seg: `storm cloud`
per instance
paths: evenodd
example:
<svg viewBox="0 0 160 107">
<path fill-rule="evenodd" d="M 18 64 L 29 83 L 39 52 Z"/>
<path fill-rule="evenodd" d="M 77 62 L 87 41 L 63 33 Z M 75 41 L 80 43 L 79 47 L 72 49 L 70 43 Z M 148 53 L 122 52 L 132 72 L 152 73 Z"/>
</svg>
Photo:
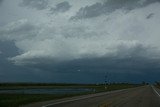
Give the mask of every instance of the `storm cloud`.
<svg viewBox="0 0 160 107">
<path fill-rule="evenodd" d="M 24 7 L 34 8 L 38 10 L 42 10 L 47 8 L 48 6 L 48 0 L 22 0 L 22 3 L 21 1 L 20 6 L 26 6 Z"/>
<path fill-rule="evenodd" d="M 86 81 L 92 81 L 91 79 L 87 79 L 87 77 L 95 78 L 96 75 L 103 76 L 106 71 L 113 74 L 117 74 L 117 76 L 112 78 L 123 80 L 122 77 L 127 76 L 131 78 L 131 75 L 142 76 L 150 74 L 154 71 L 154 74 L 158 74 L 160 67 L 160 42 L 159 31 L 160 25 L 160 4 L 159 0 L 114 0 L 100 1 L 96 0 L 90 1 L 91 0 L 80 1 L 68 0 L 62 1 L 54 0 L 56 1 L 44 0 L 24 0 L 20 2 L 19 1 L 10 7 L 5 2 L 3 8 L 7 8 L 5 13 L 13 11 L 10 18 L 6 17 L 8 22 L 3 22 L 4 19 L 0 20 L 0 23 L 4 23 L 0 27 L 0 55 L 1 59 L 0 63 L 3 63 L 0 69 L 8 73 L 1 72 L 0 75 L 7 75 L 10 70 L 20 75 L 28 74 L 34 74 L 31 80 L 35 80 L 35 77 L 44 79 L 43 75 L 48 76 L 47 81 L 52 81 L 54 76 L 55 81 L 65 81 L 65 78 L 69 81 L 74 81 L 75 79 L 69 80 L 71 75 L 82 76 L 78 79 L 85 77 Z M 100 76 L 96 81 L 101 81 Z M 61 75 L 64 79 L 60 80 Z M 34 12 L 30 10 L 34 8 Z M 9 69 L 9 66 L 14 69 Z M 51 14 L 47 15 L 49 11 Z M 89 75 L 93 74 L 93 76 Z"/>
<path fill-rule="evenodd" d="M 159 0 L 106 0 L 108 1 L 101 3 L 102 2 L 98 2 L 92 5 L 80 8 L 78 12 L 76 13 L 77 14 L 70 19 L 79 19 L 86 18 L 97 17 L 97 16 L 105 14 L 109 14 L 119 9 L 122 9 L 127 12 L 136 8 L 140 8 L 148 5 L 155 2 L 159 2 Z"/>
<path fill-rule="evenodd" d="M 2 4 L 3 0 L 0 0 L 0 6 Z"/>
<path fill-rule="evenodd" d="M 54 9 L 52 6 L 51 10 L 50 8 L 51 14 L 55 14 L 60 12 L 61 13 L 68 11 L 71 7 L 72 6 L 68 3 L 70 2 L 65 1 L 64 2 L 58 3 L 55 7 Z"/>
</svg>

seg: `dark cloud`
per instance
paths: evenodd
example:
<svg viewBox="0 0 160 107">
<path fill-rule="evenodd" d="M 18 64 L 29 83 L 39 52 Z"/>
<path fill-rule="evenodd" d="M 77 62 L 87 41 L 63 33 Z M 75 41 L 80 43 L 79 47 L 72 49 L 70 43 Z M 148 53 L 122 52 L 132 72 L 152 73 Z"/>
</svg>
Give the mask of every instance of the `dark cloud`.
<svg viewBox="0 0 160 107">
<path fill-rule="evenodd" d="M 35 36 L 36 36 L 37 32 L 34 30 L 36 29 L 35 26 L 30 23 L 26 20 L 21 20 L 17 21 L 12 23 L 13 24 L 8 24 L 8 26 L 4 27 L 1 29 L 0 28 L 0 32 L 1 38 L 0 39 L 4 39 L 5 40 L 6 36 L 8 40 L 18 40 L 26 38 L 24 37 L 29 38 L 27 37 L 31 38 Z"/>
<path fill-rule="evenodd" d="M 98 2 L 94 4 L 82 8 L 83 3 L 69 1 L 67 2 L 62 2 L 52 7 L 47 0 L 23 0 L 20 5 L 32 8 L 39 10 L 45 9 L 55 15 L 57 17 L 48 17 L 44 11 L 40 16 L 44 15 L 44 18 L 39 18 L 36 22 L 34 15 L 36 11 L 32 12 L 29 8 L 26 12 L 26 16 L 19 11 L 13 9 L 12 13 L 17 14 L 17 18 L 10 20 L 18 20 L 20 21 L 13 22 L 1 27 L 0 32 L 0 82 L 6 81 L 15 82 L 13 81 L 42 82 L 70 82 L 89 83 L 104 82 L 104 74 L 108 72 L 110 82 L 119 82 L 124 81 L 128 82 L 154 81 L 159 79 L 160 72 L 159 71 L 160 67 L 159 44 L 159 24 L 155 21 L 159 21 L 160 17 L 158 9 L 159 9 L 159 3 L 154 4 L 142 9 L 135 9 L 136 8 L 140 8 L 148 5 L 151 3 L 157 2 L 160 0 L 108 0 L 102 3 Z M 64 15 L 59 13 L 64 13 L 70 9 L 71 13 L 76 12 L 71 7 L 70 2 L 72 2 L 72 6 L 79 6 L 80 9 L 72 19 L 89 18 L 112 13 L 118 9 L 122 9 L 126 12 L 122 15 L 116 14 L 113 18 L 111 14 L 110 20 L 105 21 L 106 19 L 105 15 L 96 19 L 68 21 L 68 18 L 64 18 Z M 27 18 L 30 22 L 26 20 L 19 20 L 20 16 L 22 18 Z M 33 17 L 28 18 L 29 14 L 28 13 L 33 14 Z M 136 10 L 133 12 L 128 12 L 134 9 Z M 15 9 L 19 9 L 16 6 Z"/>
<path fill-rule="evenodd" d="M 20 6 L 24 6 L 37 9 L 38 10 L 42 10 L 47 8 L 48 6 L 48 0 L 23 0 L 20 4 Z"/>
<path fill-rule="evenodd" d="M 44 63 L 43 64 L 31 65 L 28 67 L 36 69 L 35 68 L 42 70 L 42 71 L 46 71 L 42 73 L 50 72 L 52 76 L 59 75 L 58 77 L 54 77 L 55 80 L 58 81 L 65 82 L 63 81 L 74 82 L 84 82 L 84 83 L 88 82 L 92 83 L 99 82 L 103 82 L 104 75 L 107 71 L 110 74 L 109 79 L 110 77 L 110 81 L 124 81 L 129 82 L 127 81 L 136 82 L 140 82 L 144 80 L 153 81 L 155 81 L 158 77 L 154 76 L 153 75 L 160 74 L 159 73 L 160 65 L 159 63 L 160 61 L 159 59 L 154 60 L 136 56 L 134 57 L 130 57 L 122 58 L 114 57 L 104 58 L 106 57 L 98 58 L 90 58 L 80 59 L 69 61 L 57 63 L 57 62 L 48 63 L 48 65 L 44 60 Z M 149 76 L 153 76 L 151 79 L 152 80 L 148 79 Z M 149 74 L 154 74 L 152 75 Z"/>
<path fill-rule="evenodd" d="M 153 59 L 147 58 L 143 55 L 146 51 L 146 49 L 141 46 L 139 46 L 135 49 L 131 49 L 129 53 L 123 49 L 119 49 L 126 52 L 123 53 L 128 53 L 124 55 L 126 57 L 118 57 L 120 56 L 112 57 L 90 58 L 74 59 L 76 60 L 69 61 L 57 62 L 49 61 L 49 59 L 44 60 L 44 59 L 38 60 L 44 63 L 42 63 L 34 65 L 17 66 L 6 59 L 9 57 L 11 57 L 19 54 L 18 50 L 12 41 L 8 42 L 4 41 L 0 41 L 0 50 L 3 54 L 0 54 L 0 81 L 15 82 L 13 81 L 19 82 L 17 81 L 23 82 L 21 81 L 28 82 L 66 82 L 87 83 L 100 83 L 104 82 L 104 75 L 107 71 L 108 73 L 108 77 L 110 82 L 137 82 L 146 81 L 153 82 L 158 78 L 160 66 L 159 64 L 160 60 L 157 58 L 158 59 Z M 122 55 L 120 51 L 118 55 Z"/>
<path fill-rule="evenodd" d="M 153 17 L 154 15 L 154 13 L 151 13 L 145 18 L 149 19 Z"/>
<path fill-rule="evenodd" d="M 4 0 L 0 0 L 0 5 L 1 5 Z"/>
<path fill-rule="evenodd" d="M 0 57 L 3 58 L 12 57 L 18 54 L 19 53 L 17 48 L 16 47 L 14 43 L 14 41 L 1 41 L 0 39 L 0 50 L 1 52 Z"/>
<path fill-rule="evenodd" d="M 40 65 L 37 65 L 37 69 L 38 68 L 50 71 L 57 72 L 66 72 L 64 73 L 73 72 L 79 72 L 83 73 L 92 72 L 107 72 L 105 71 L 113 72 L 118 73 L 116 72 L 123 73 L 132 72 L 134 75 L 134 73 L 147 72 L 152 72 L 152 70 L 157 71 L 159 68 L 160 70 L 160 66 L 158 62 L 160 62 L 160 60 L 157 59 L 157 60 L 148 59 L 140 57 L 124 58 L 118 58 L 112 57 L 114 58 L 101 58 L 83 59 L 75 60 L 67 62 L 58 63 L 58 64 L 56 63 Z M 35 65 L 34 66 L 35 68 Z"/>
<path fill-rule="evenodd" d="M 12 80 L 16 79 L 15 80 L 19 78 L 17 75 L 20 73 L 18 72 L 24 71 L 24 69 L 23 67 L 18 67 L 14 65 L 14 64 L 9 61 L 8 62 L 8 57 L 13 57 L 13 56 L 18 54 L 19 53 L 18 50 L 15 45 L 13 41 L 0 41 L 0 52 L 1 50 L 0 59 L 0 81 L 7 81 Z M 22 72 L 24 73 L 26 72 Z"/>
<path fill-rule="evenodd" d="M 144 1 L 140 0 L 108 0 L 107 2 L 101 3 L 98 2 L 92 5 L 80 8 L 78 12 L 77 12 L 75 16 L 71 17 L 71 19 L 76 19 L 89 18 L 96 17 L 103 14 L 108 14 L 115 11 L 115 10 L 120 9 L 125 9 L 127 11 L 134 10 L 132 9 L 143 7 L 151 3 L 158 2 L 160 1 L 160 0 L 148 0 Z"/>
<path fill-rule="evenodd" d="M 56 7 L 54 9 L 52 6 L 51 10 L 50 8 L 51 14 L 60 13 L 58 12 L 62 13 L 67 11 L 71 8 L 71 4 L 70 6 L 69 2 L 65 1 L 63 2 L 62 2 L 56 5 Z"/>
<path fill-rule="evenodd" d="M 157 58 L 153 58 L 148 54 L 149 48 L 143 47 L 142 45 L 138 45 L 137 47 L 125 50 L 127 49 L 123 48 L 125 47 L 119 46 L 119 50 L 116 56 L 107 56 L 95 58 L 89 58 L 85 57 L 80 59 L 73 59 L 75 60 L 57 62 L 50 59 L 34 59 L 41 63 L 26 65 L 30 68 L 37 69 L 47 72 L 50 72 L 52 76 L 59 75 L 55 80 L 65 82 L 63 81 L 76 82 L 103 82 L 104 74 L 107 72 L 111 75 L 109 76 L 111 81 L 133 81 L 140 82 L 144 80 L 147 80 L 148 77 L 152 77 L 151 81 L 148 79 L 150 82 L 155 80 L 159 77 L 155 75 L 160 73 L 159 71 L 160 67 L 160 60 L 157 56 Z M 149 74 L 153 74 L 154 76 L 153 77 Z M 157 55 L 152 55 L 155 56 Z"/>
<path fill-rule="evenodd" d="M 49 75 L 48 73 L 43 71 L 43 73 L 40 72 L 35 69 L 29 67 L 21 66 L 17 66 L 8 60 L 9 57 L 12 57 L 19 54 L 19 50 L 18 49 L 15 45 L 14 41 L 1 41 L 0 39 L 0 53 L 1 51 L 0 56 L 0 82 L 46 82 L 50 80 L 49 77 L 50 73 Z M 44 77 L 43 79 L 41 78 Z"/>
<path fill-rule="evenodd" d="M 90 73 L 88 72 L 95 73 L 103 73 L 107 71 L 107 72 L 124 73 L 130 73 L 130 72 L 134 74 L 139 73 L 150 72 L 154 71 L 157 72 L 160 68 L 160 63 L 159 65 L 160 59 L 157 57 L 156 59 L 151 57 L 152 55 L 148 54 L 149 48 L 144 47 L 140 45 L 137 46 L 137 47 L 129 49 L 126 50 L 126 49 L 120 46 L 116 56 L 112 56 L 112 55 L 107 57 L 107 56 L 95 58 L 89 58 L 85 57 L 80 59 L 70 60 L 72 61 L 54 62 L 53 60 L 45 59 L 37 60 L 41 63 L 34 65 L 27 65 L 34 68 L 35 67 L 42 70 L 47 71 L 63 73 L 75 72 L 75 73 L 79 72 L 84 73 Z M 154 51 L 153 49 L 152 51 Z M 155 54 L 154 56 L 156 56 Z M 150 57 L 148 57 L 149 55 Z"/>
</svg>

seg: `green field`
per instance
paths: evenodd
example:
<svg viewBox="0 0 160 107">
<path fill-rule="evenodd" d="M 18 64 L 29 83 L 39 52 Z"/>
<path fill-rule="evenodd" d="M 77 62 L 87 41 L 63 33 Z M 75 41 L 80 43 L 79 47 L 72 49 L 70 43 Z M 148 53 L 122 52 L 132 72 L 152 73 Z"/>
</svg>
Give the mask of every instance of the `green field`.
<svg viewBox="0 0 160 107">
<path fill-rule="evenodd" d="M 11 90 L 17 89 L 21 89 L 26 88 L 24 89 L 41 88 L 60 88 L 85 88 L 94 89 L 94 91 L 92 92 L 85 92 L 81 93 L 60 95 L 58 94 L 0 94 L 0 107 L 18 107 L 18 106 L 34 102 L 45 101 L 50 100 L 63 98 L 68 97 L 76 96 L 86 94 L 96 93 L 100 92 L 116 90 L 120 89 L 131 88 L 136 87 L 141 85 L 135 84 L 120 83 L 107 85 L 107 89 L 104 88 L 104 84 L 94 85 L 96 84 L 42 84 L 20 83 L 11 83 L 13 84 L 7 83 L 2 83 L 4 84 L 0 84 L 0 90 L 9 89 L 13 89 Z"/>
</svg>

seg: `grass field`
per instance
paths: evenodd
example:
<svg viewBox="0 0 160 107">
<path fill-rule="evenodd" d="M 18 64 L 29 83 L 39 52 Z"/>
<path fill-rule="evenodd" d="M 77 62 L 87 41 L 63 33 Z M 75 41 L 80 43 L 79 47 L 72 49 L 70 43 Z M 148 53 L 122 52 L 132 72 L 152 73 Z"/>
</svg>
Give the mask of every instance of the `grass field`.
<svg viewBox="0 0 160 107">
<path fill-rule="evenodd" d="M 8 89 L 19 89 L 26 88 L 24 89 L 35 88 L 85 88 L 94 89 L 94 91 L 92 92 L 85 92 L 81 93 L 60 95 L 61 94 L 0 94 L 0 107 L 18 107 L 18 106 L 34 102 L 44 101 L 49 100 L 58 99 L 68 97 L 76 96 L 86 94 L 96 93 L 100 92 L 116 90 L 121 89 L 130 88 L 139 86 L 141 85 L 135 84 L 128 84 L 124 83 L 114 84 L 107 85 L 107 89 L 105 89 L 103 84 L 98 85 L 92 84 L 59 84 L 23 84 L 9 84 L 4 83 L 6 84 L 0 84 L 0 88 L 1 90 Z"/>
<path fill-rule="evenodd" d="M 160 89 L 160 82 L 155 82 L 155 86 Z"/>
</svg>

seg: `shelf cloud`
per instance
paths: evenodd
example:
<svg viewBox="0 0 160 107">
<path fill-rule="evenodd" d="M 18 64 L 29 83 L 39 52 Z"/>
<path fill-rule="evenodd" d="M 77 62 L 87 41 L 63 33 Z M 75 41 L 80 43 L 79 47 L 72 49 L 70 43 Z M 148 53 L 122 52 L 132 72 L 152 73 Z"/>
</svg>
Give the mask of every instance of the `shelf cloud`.
<svg viewBox="0 0 160 107">
<path fill-rule="evenodd" d="M 6 19 L 0 20 L 0 42 L 12 42 L 16 48 L 16 54 L 7 56 L 4 60 L 5 60 L 17 67 L 26 67 L 35 70 L 43 71 L 45 74 L 45 71 L 60 73 L 81 72 L 95 72 L 93 73 L 102 72 L 106 72 L 107 69 L 109 72 L 126 73 L 124 72 L 137 73 L 142 73 L 156 71 L 157 73 L 160 68 L 160 54 L 159 56 L 160 49 L 159 36 L 160 32 L 159 27 L 160 29 L 160 4 L 159 0 L 113 0 L 101 1 L 95 0 L 91 2 L 90 0 L 83 1 L 65 0 L 61 1 L 55 0 L 56 1 L 46 0 L 24 0 L 16 2 L 18 3 L 12 6 L 18 11 L 13 10 L 13 12 L 16 16 Z M 4 52 L 0 48 L 0 56 Z M 8 20 L 7 23 L 2 23 L 4 20 Z M 26 14 L 22 13 L 26 10 Z M 7 16 L 5 12 L 3 14 Z"/>
</svg>

